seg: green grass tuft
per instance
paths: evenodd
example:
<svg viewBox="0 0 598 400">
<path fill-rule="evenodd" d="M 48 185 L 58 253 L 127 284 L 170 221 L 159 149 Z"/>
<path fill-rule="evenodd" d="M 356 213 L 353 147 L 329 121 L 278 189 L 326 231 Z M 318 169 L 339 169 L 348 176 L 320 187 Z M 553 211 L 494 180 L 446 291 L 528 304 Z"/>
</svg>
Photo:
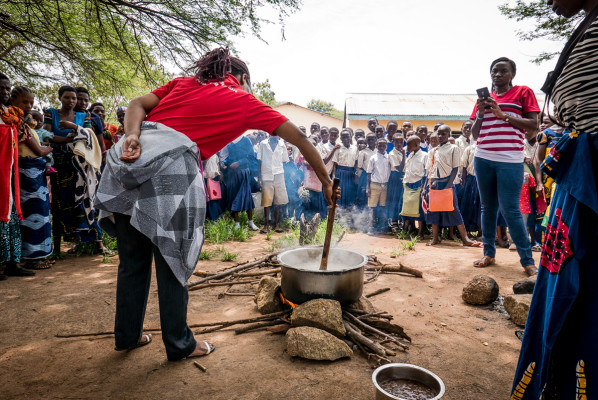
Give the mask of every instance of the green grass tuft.
<svg viewBox="0 0 598 400">
<path fill-rule="evenodd" d="M 230 241 L 239 241 L 243 242 L 246 241 L 253 236 L 253 231 L 249 230 L 247 225 L 248 221 L 246 213 L 240 213 L 239 219 L 240 221 L 240 228 L 235 228 L 235 222 L 226 214 L 225 214 L 215 221 L 206 220 L 205 222 L 204 231 L 205 239 L 212 243 L 218 244 Z"/>
</svg>

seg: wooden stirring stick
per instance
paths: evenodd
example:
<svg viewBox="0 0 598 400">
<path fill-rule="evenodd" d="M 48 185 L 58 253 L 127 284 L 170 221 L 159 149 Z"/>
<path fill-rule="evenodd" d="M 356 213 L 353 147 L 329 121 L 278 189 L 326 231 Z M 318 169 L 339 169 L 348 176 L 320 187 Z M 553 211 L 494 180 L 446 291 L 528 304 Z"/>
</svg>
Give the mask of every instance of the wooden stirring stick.
<svg viewBox="0 0 598 400">
<path fill-rule="evenodd" d="M 339 178 L 335 178 L 333 182 L 332 193 L 332 204 L 329 210 L 328 215 L 326 231 L 325 239 L 323 249 L 321 262 L 319 270 L 327 270 L 328 260 L 329 253 L 334 222 L 336 206 L 337 206 L 337 197 L 336 193 L 339 186 L 340 182 Z"/>
</svg>

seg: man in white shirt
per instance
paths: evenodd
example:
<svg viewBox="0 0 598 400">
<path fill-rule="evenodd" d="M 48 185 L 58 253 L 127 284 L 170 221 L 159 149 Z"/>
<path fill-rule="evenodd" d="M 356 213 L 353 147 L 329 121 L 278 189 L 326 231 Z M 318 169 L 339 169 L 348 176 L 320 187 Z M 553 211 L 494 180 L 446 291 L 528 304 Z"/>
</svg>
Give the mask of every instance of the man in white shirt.
<svg viewBox="0 0 598 400">
<path fill-rule="evenodd" d="M 264 228 L 259 232 L 266 233 L 269 229 L 269 217 L 271 205 L 274 205 L 274 231 L 281 232 L 278 226 L 280 214 L 280 205 L 284 205 L 288 203 L 288 198 L 285 183 L 283 162 L 284 163 L 289 161 L 288 153 L 283 141 L 279 140 L 279 136 L 270 136 L 268 140 L 260 142 L 257 154 L 259 179 L 262 195 L 262 202 L 261 204 L 264 208 Z"/>
<path fill-rule="evenodd" d="M 377 140 L 376 148 L 377 152 L 370 157 L 366 170 L 367 174 L 367 184 L 366 193 L 368 197 L 368 206 L 370 209 L 370 221 L 371 223 L 370 232 L 374 232 L 374 220 L 375 208 L 377 212 L 378 228 L 382 227 L 385 221 L 385 211 L 388 181 L 390 176 L 390 163 L 386 154 L 387 146 L 387 141 L 382 138 Z"/>
</svg>

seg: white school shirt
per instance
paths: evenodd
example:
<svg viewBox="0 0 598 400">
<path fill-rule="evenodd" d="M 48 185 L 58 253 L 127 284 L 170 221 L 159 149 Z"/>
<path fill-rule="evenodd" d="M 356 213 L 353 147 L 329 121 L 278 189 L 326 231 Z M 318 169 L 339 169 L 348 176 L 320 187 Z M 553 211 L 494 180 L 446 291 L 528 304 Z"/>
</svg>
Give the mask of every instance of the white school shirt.
<svg viewBox="0 0 598 400">
<path fill-rule="evenodd" d="M 380 154 L 377 150 L 376 153 L 370 157 L 366 170 L 367 174 L 371 174 L 371 182 L 382 184 L 388 183 L 390 175 L 390 163 L 387 154 Z"/>
<path fill-rule="evenodd" d="M 207 178 L 213 179 L 220 175 L 221 175 L 219 164 L 219 157 L 217 153 L 212 156 L 205 162 L 204 171 L 204 177 Z"/>
<path fill-rule="evenodd" d="M 467 142 L 467 138 L 465 136 L 461 135 L 455 141 L 455 145 L 457 145 L 461 151 L 462 152 L 472 143 L 473 139 L 470 138 L 469 142 Z"/>
<path fill-rule="evenodd" d="M 376 150 L 372 150 L 367 147 L 363 150 L 359 151 L 358 155 L 357 166 L 360 169 L 366 170 L 369 160 L 373 154 L 377 152 Z"/>
<path fill-rule="evenodd" d="M 261 177 L 263 181 L 274 181 L 274 175 L 283 174 L 284 170 L 283 163 L 288 162 L 289 160 L 287 149 L 283 141 L 279 140 L 274 150 L 272 150 L 269 140 L 265 140 L 260 143 L 256 159 L 261 160 Z"/>
<path fill-rule="evenodd" d="M 391 171 L 396 171 L 398 170 L 395 168 L 400 166 L 404 158 L 404 154 L 400 151 L 395 148 L 388 154 L 388 158 L 390 163 L 391 169 Z M 402 171 L 398 171 L 399 172 L 404 172 Z"/>
<path fill-rule="evenodd" d="M 429 171 L 429 176 L 432 178 L 444 178 L 450 175 L 454 167 L 457 168 L 461 165 L 460 151 L 457 146 L 447 142 L 443 145 L 439 145 L 430 152 L 427 162 L 426 170 Z"/>
<path fill-rule="evenodd" d="M 334 146 L 329 141 L 326 143 L 318 143 L 317 151 L 318 150 L 320 154 L 320 155 L 323 160 L 329 155 L 332 150 Z M 331 158 L 328 163 L 325 164 L 326 172 L 330 175 L 332 171 L 333 165 L 333 161 Z"/>
<path fill-rule="evenodd" d="M 331 161 L 336 162 L 339 166 L 350 167 L 354 167 L 357 160 L 358 156 L 357 148 L 352 145 L 348 148 L 342 145 L 334 154 Z"/>
<path fill-rule="evenodd" d="M 470 145 L 463 151 L 461 158 L 461 166 L 466 169 L 468 175 L 472 175 L 475 176 L 475 170 L 474 165 L 475 153 L 477 142 L 472 140 Z"/>
<path fill-rule="evenodd" d="M 530 144 L 526 138 L 524 141 L 524 158 L 529 158 L 533 161 L 534 158 L 536 154 L 537 150 L 539 146 L 538 142 L 536 141 L 534 145 Z"/>
<path fill-rule="evenodd" d="M 426 171 L 425 166 L 428 158 L 428 154 L 421 149 L 414 153 L 410 153 L 406 160 L 405 167 L 405 174 L 403 180 L 404 183 L 414 183 L 418 182 L 426 175 Z"/>
</svg>

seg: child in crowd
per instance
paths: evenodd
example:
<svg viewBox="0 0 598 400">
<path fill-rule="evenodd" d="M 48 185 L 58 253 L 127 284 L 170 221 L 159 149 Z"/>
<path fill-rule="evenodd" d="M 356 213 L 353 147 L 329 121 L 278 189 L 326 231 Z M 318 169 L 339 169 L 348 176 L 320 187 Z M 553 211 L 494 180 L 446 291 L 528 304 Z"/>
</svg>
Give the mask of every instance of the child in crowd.
<svg viewBox="0 0 598 400">
<path fill-rule="evenodd" d="M 387 188 L 390 175 L 390 163 L 386 154 L 387 146 L 387 141 L 383 138 L 377 139 L 376 147 L 377 151 L 369 159 L 366 170 L 367 174 L 367 187 L 366 192 L 368 199 L 368 206 L 370 210 L 370 233 L 382 230 L 385 220 L 384 216 L 387 196 Z"/>
<path fill-rule="evenodd" d="M 428 135 L 428 129 L 426 125 L 419 125 L 416 129 L 416 134 L 420 139 L 420 147 L 424 152 L 428 152 L 428 145 L 427 141 Z"/>
<path fill-rule="evenodd" d="M 274 204 L 274 224 L 273 229 L 277 232 L 283 232 L 278 226 L 280 215 L 280 206 L 288 204 L 287 190 L 285 184 L 284 168 L 283 164 L 290 161 L 286 147 L 278 136 L 270 136 L 269 139 L 261 142 L 257 154 L 259 177 L 262 195 L 262 207 L 264 207 L 264 226 L 260 233 L 266 233 L 269 231 L 270 215 L 270 209 Z"/>
<path fill-rule="evenodd" d="M 51 146 L 50 142 L 54 137 L 53 133 L 43 128 L 43 124 L 44 122 L 42 113 L 36 110 L 31 111 L 31 115 L 36 124 L 34 129 L 40 141 L 43 146 Z M 46 174 L 55 173 L 56 171 L 53 167 L 54 160 L 51 152 L 46 155 Z"/>
<path fill-rule="evenodd" d="M 302 211 L 303 213 L 302 205 L 302 201 L 299 195 L 299 189 L 303 183 L 304 178 L 304 174 L 298 164 L 291 160 L 283 164 L 284 170 L 285 184 L 289 201 L 284 214 L 286 218 L 294 218 L 299 221 Z M 287 152 L 290 160 L 293 150 L 293 146 L 286 144 Z M 303 156 L 299 155 L 297 162 L 301 164 L 304 160 Z"/>
<path fill-rule="evenodd" d="M 430 136 L 429 141 L 429 151 L 439 146 L 439 140 L 437 132 L 433 132 Z"/>
<path fill-rule="evenodd" d="M 367 141 L 364 139 L 366 138 L 359 138 L 357 141 L 357 147 L 359 152 L 360 152 L 367 148 Z"/>
<path fill-rule="evenodd" d="M 363 129 L 356 129 L 354 138 L 356 143 L 359 139 L 364 139 L 364 141 L 366 136 Z"/>
<path fill-rule="evenodd" d="M 461 129 L 462 134 L 456 139 L 456 144 L 460 150 L 462 155 L 467 147 L 472 143 L 471 135 L 471 131 L 473 126 L 473 120 L 467 120 L 463 122 Z"/>
<path fill-rule="evenodd" d="M 388 143 L 387 148 L 387 153 L 390 153 L 394 147 L 394 143 L 393 139 L 398 130 L 398 125 L 397 121 L 393 120 L 390 120 L 387 124 L 387 134 L 386 139 Z M 401 148 L 402 146 L 402 141 L 401 143 Z"/>
<path fill-rule="evenodd" d="M 332 159 L 335 153 L 341 146 L 335 143 L 338 138 L 337 130 L 335 127 L 330 129 L 335 133 L 332 136 L 333 142 L 331 139 L 331 135 L 327 127 L 323 126 L 320 131 L 321 141 L 317 147 L 325 165 L 327 171 L 329 175 L 332 175 L 333 165 Z"/>
<path fill-rule="evenodd" d="M 21 259 L 25 261 L 24 269 L 30 270 L 51 268 L 51 264 L 44 259 L 52 254 L 52 242 L 49 192 L 45 175 L 46 165 L 46 156 L 51 153 L 52 148 L 48 146 L 41 146 L 38 136 L 34 128 L 37 124 L 30 114 L 34 103 L 34 94 L 28 89 L 21 86 L 15 86 L 11 93 L 11 104 L 23 111 L 24 116 L 19 130 L 23 141 L 19 142 L 19 174 L 20 204 L 23 218 L 20 222 L 21 242 Z"/>
<path fill-rule="evenodd" d="M 117 108 L 116 116 L 117 114 L 117 119 L 120 125 L 119 126 L 116 133 L 114 135 L 114 143 L 118 142 L 124 135 L 124 121 L 126 112 L 128 107 L 126 106 L 121 106 Z"/>
<path fill-rule="evenodd" d="M 303 168 L 304 178 L 303 187 L 308 193 L 307 198 L 303 202 L 303 210 L 306 218 L 311 220 L 316 213 L 320 213 L 321 218 L 326 218 L 328 207 L 322 192 L 322 185 L 315 172 L 311 166 L 303 159 Z M 310 140 L 315 147 L 316 145 L 316 140 L 313 136 Z"/>
<path fill-rule="evenodd" d="M 407 134 L 407 132 L 413 130 L 413 126 L 412 122 L 408 121 L 404 121 L 401 128 L 402 134 L 402 135 L 406 140 Z"/>
<path fill-rule="evenodd" d="M 356 206 L 361 209 L 366 207 L 367 203 L 367 195 L 366 191 L 367 185 L 367 173 L 365 172 L 370 158 L 376 151 L 376 135 L 372 132 L 368 132 L 366 139 L 367 147 L 358 153 L 357 167 L 355 172 L 356 176 L 357 189 L 356 198 Z"/>
<path fill-rule="evenodd" d="M 376 136 L 377 139 L 384 138 L 385 134 L 385 128 L 381 125 L 377 125 L 375 128 L 374 132 Z"/>
<path fill-rule="evenodd" d="M 375 132 L 375 128 L 379 125 L 376 117 L 370 117 L 368 120 L 367 125 L 370 132 Z"/>
<path fill-rule="evenodd" d="M 468 232 L 476 231 L 479 238 L 481 235 L 481 202 L 475 172 L 474 163 L 475 153 L 478 141 L 472 140 L 470 145 L 464 149 L 461 157 L 462 173 L 461 185 L 463 186 L 463 196 L 460 205 L 462 216 L 465 227 Z"/>
<path fill-rule="evenodd" d="M 431 191 L 436 190 L 441 190 L 449 188 L 453 188 L 453 210 L 449 211 L 435 212 L 428 209 L 426 213 L 426 223 L 432 224 L 433 238 L 427 245 L 430 246 L 441 243 L 440 234 L 440 227 L 446 227 L 457 226 L 464 246 L 480 247 L 482 243 L 471 241 L 468 237 L 458 206 L 457 198 L 453 183 L 457 175 L 458 169 L 461 163 L 459 149 L 448 141 L 451 133 L 450 126 L 443 125 L 438 128 L 437 135 L 439 146 L 433 149 L 429 154 L 427 170 L 429 171 L 428 184 L 428 193 L 432 195 Z"/>
<path fill-rule="evenodd" d="M 407 141 L 407 151 L 409 155 L 406 160 L 404 169 L 405 171 L 403 179 L 403 198 L 400 215 L 405 222 L 405 230 L 413 230 L 415 226 L 411 226 L 416 220 L 418 223 L 418 240 L 424 240 L 424 233 L 425 219 L 422 207 L 421 192 L 426 179 L 426 166 L 428 154 L 421 149 L 420 144 L 421 139 L 417 136 L 411 136 Z"/>
<path fill-rule="evenodd" d="M 253 221 L 253 210 L 255 206 L 252 196 L 250 167 L 255 157 L 251 141 L 245 136 L 240 136 L 226 146 L 224 164 L 227 170 L 225 184 L 226 182 L 226 189 L 227 209 L 231 211 L 235 222 L 235 228 L 240 228 L 239 217 L 239 212 L 246 211 L 249 219 L 248 225 L 250 229 L 255 231 L 260 230 Z"/>
<path fill-rule="evenodd" d="M 403 139 L 401 135 L 394 135 L 394 147 L 388 155 L 388 159 L 390 163 L 391 170 L 388 185 L 387 203 L 386 210 L 387 210 L 386 217 L 390 227 L 396 226 L 398 228 L 403 195 L 403 182 L 405 159 L 406 159 L 405 152 L 403 145 Z"/>
<path fill-rule="evenodd" d="M 349 131 L 344 129 L 341 135 L 342 146 L 334 153 L 332 160 L 334 164 L 333 171 L 333 176 L 338 177 L 340 180 L 341 196 L 338 202 L 339 207 L 347 208 L 353 205 L 356 199 L 355 171 L 357 164 L 357 160 L 358 156 L 356 147 L 351 145 L 351 140 Z M 333 138 L 331 129 L 331 139 Z"/>
<path fill-rule="evenodd" d="M 214 221 L 218 219 L 222 213 L 221 201 L 222 199 L 222 174 L 219 165 L 219 155 L 216 153 L 204 162 L 204 176 L 209 193 L 209 200 L 207 203 L 206 215 L 208 219 Z M 218 188 L 220 192 L 220 199 L 215 198 L 218 193 Z M 216 192 L 212 193 L 211 187 L 212 185 L 216 187 L 212 188 Z"/>
</svg>

